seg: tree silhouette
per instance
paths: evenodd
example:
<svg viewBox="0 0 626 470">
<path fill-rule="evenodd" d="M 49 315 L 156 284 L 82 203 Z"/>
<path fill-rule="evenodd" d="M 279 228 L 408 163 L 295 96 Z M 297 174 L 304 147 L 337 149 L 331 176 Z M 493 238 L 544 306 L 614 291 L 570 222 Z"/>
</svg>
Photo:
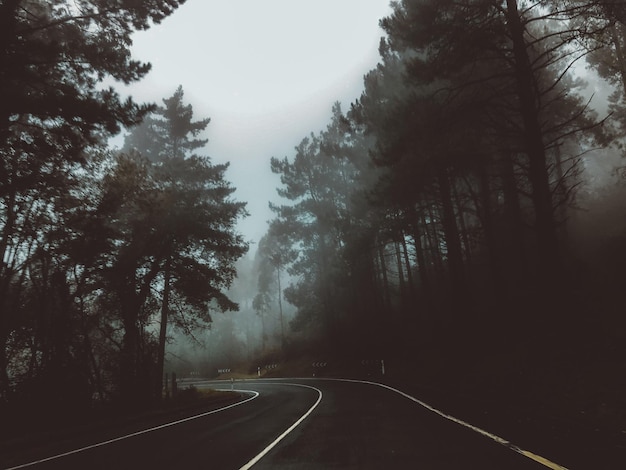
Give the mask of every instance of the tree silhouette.
<svg viewBox="0 0 626 470">
<path fill-rule="evenodd" d="M 235 221 L 245 214 L 245 204 L 236 202 L 230 198 L 234 190 L 223 178 L 228 165 L 212 165 L 209 158 L 197 156 L 194 151 L 204 146 L 207 141 L 195 138 L 209 123 L 208 119 L 195 122 L 191 105 L 183 105 L 183 90 L 180 86 L 172 97 L 163 100 L 164 106 L 158 108 L 148 121 L 131 132 L 124 145 L 136 153 L 145 150 L 135 146 L 136 142 L 152 142 L 146 151 L 149 155 L 148 172 L 153 181 L 157 207 L 154 211 L 159 219 L 149 223 L 154 237 L 159 239 L 162 246 L 162 255 L 151 253 L 158 267 L 155 279 L 161 279 L 161 324 L 158 345 L 157 372 L 163 369 L 168 321 L 184 323 L 185 316 L 191 313 L 198 318 L 210 321 L 208 311 L 210 303 L 222 311 L 238 308 L 222 291 L 229 286 L 235 275 L 234 262 L 246 252 L 247 246 L 234 230 Z M 157 373 L 157 392 L 161 390 L 162 372 Z M 178 305 L 178 311 L 172 311 L 172 305 Z M 146 134 L 153 137 L 142 139 Z"/>
<path fill-rule="evenodd" d="M 41 237 L 28 235 L 24 229 L 54 208 L 53 204 L 68 191 L 69 178 L 82 170 L 75 164 L 85 164 L 89 148 L 100 144 L 102 140 L 118 132 L 121 127 L 136 124 L 151 109 L 151 105 L 139 105 L 131 99 L 123 101 L 112 87 L 103 87 L 102 82 L 107 78 L 129 83 L 139 80 L 148 72 L 150 66 L 132 59 L 130 53 L 131 36 L 134 31 L 147 28 L 172 13 L 183 2 L 175 0 L 160 0 L 148 3 L 125 1 L 111 3 L 98 0 L 65 1 L 9 0 L 0 3 L 0 192 L 2 220 L 0 224 L 0 252 L 4 261 L 0 266 L 0 401 L 6 399 L 9 391 L 6 350 L 7 340 L 16 327 L 12 305 L 20 305 L 28 259 L 41 245 Z"/>
</svg>

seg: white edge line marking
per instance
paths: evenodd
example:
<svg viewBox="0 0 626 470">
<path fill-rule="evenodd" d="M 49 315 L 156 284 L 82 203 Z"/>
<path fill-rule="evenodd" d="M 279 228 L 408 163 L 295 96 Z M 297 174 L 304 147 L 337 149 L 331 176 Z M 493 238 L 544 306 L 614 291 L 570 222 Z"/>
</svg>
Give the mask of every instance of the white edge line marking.
<svg viewBox="0 0 626 470">
<path fill-rule="evenodd" d="M 253 396 L 239 402 L 221 408 L 168 423 L 151 428 L 129 434 L 91 445 L 49 457 L 35 461 L 4 469 L 5 470 L 15 470 L 32 466 L 88 450 L 106 445 L 133 437 L 151 432 L 203 417 L 232 408 L 246 403 L 258 397 L 260 393 L 250 390 L 231 390 L 242 393 L 252 393 Z"/>
<path fill-rule="evenodd" d="M 276 445 L 290 433 L 311 414 L 321 401 L 323 395 L 321 390 L 311 386 L 300 384 L 285 383 L 282 385 L 298 386 L 312 389 L 318 392 L 319 396 L 317 400 L 310 409 L 262 451 L 256 456 L 238 470 L 248 470 L 253 466 L 275 447 Z"/>
<path fill-rule="evenodd" d="M 432 412 L 446 419 L 463 426 L 488 438 L 516 452 L 553 470 L 568 470 L 568 468 L 555 463 L 541 456 L 520 447 L 507 440 L 471 424 L 449 415 L 406 393 L 387 385 L 376 382 L 353 379 L 329 378 L 321 378 L 299 377 L 291 380 L 303 380 L 334 381 L 358 383 L 372 385 L 387 389 L 413 401 Z M 259 383 L 281 381 L 285 378 L 263 378 L 261 379 L 251 379 L 251 382 L 258 381 Z"/>
<path fill-rule="evenodd" d="M 434 413 L 446 419 L 456 423 L 482 435 L 510 449 L 523 456 L 541 464 L 553 470 L 568 470 L 568 469 L 545 458 L 521 448 L 507 440 L 464 421 L 447 414 L 408 394 L 392 387 L 381 383 L 351 379 L 340 379 L 326 378 L 321 380 L 329 380 L 358 383 L 374 385 L 393 391 L 416 403 Z"/>
</svg>

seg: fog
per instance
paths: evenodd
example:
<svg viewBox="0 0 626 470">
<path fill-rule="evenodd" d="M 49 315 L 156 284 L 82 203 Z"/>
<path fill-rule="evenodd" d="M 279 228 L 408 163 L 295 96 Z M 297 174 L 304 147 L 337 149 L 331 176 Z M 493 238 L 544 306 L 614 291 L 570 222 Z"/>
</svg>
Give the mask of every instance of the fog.
<svg viewBox="0 0 626 470">
<path fill-rule="evenodd" d="M 246 202 L 250 215 L 237 226 L 251 244 L 249 254 L 237 263 L 238 276 L 228 294 L 239 304 L 239 311 L 213 315 L 210 330 L 194 331 L 192 337 L 174 329 L 168 349 L 168 366 L 183 373 L 216 374 L 219 368 L 251 373 L 268 362 L 285 360 L 285 345 L 307 344 L 308 337 L 317 338 L 316 328 L 305 333 L 310 324 L 298 327 L 298 308 L 288 302 L 275 285 L 267 310 L 262 314 L 253 304 L 259 292 L 259 266 L 258 243 L 268 230 L 268 223 L 274 216 L 267 203 L 281 205 L 287 201 L 277 195 L 281 179 L 270 171 L 269 157 L 293 159 L 299 152 L 296 146 L 304 138 L 324 130 L 333 117 L 332 103 L 341 102 L 345 113 L 364 91 L 364 76 L 381 60 L 377 49 L 383 31 L 377 27 L 378 20 L 392 12 L 386 1 L 333 4 L 319 3 L 310 12 L 285 4 L 260 7 L 254 3 L 229 7 L 189 4 L 163 24 L 138 35 L 134 48 L 136 55 L 151 61 L 154 69 L 147 79 L 129 89 L 129 93 L 147 100 L 155 100 L 178 82 L 184 83 L 187 98 L 198 116 L 210 116 L 208 153 L 218 162 L 230 162 L 228 178 L 237 189 L 236 198 Z M 580 172 L 580 179 L 560 223 L 567 227 L 568 243 L 577 262 L 604 270 L 608 254 L 602 247 L 623 236 L 625 226 L 619 221 L 624 209 L 624 190 L 619 173 L 623 157 L 620 147 L 584 143 L 582 147 L 576 143 L 565 149 L 565 166 L 572 162 L 571 171 Z M 581 59 L 571 70 L 576 93 L 588 102 L 598 121 L 606 119 L 610 126 L 613 111 L 608 105 L 616 88 L 598 75 L 593 67 Z M 196 26 L 208 17 L 234 19 L 201 23 L 206 31 L 206 61 L 188 60 L 180 52 L 186 42 L 194 43 Z M 386 267 L 389 282 L 399 289 L 408 273 L 393 264 Z M 280 273 L 283 289 L 302 280 L 304 274 L 285 270 Z M 409 247 L 404 255 L 416 259 L 417 253 Z M 278 295 L 284 310 L 281 324 Z M 404 93 L 399 86 L 393 93 Z M 320 38 L 319 29 L 326 31 Z"/>
<path fill-rule="evenodd" d="M 377 380 L 459 411 L 470 423 L 540 442 L 558 453 L 581 447 L 595 451 L 622 440 L 626 427 L 626 304 L 623 293 L 626 262 L 626 8 L 620 1 L 566 0 L 557 2 L 400 0 L 242 1 L 167 0 L 117 2 L 107 10 L 101 0 L 61 1 L 19 0 L 0 4 L 0 250 L 0 414 L 25 436 L 42 423 L 83 423 L 113 409 L 124 415 L 200 399 L 194 387 L 175 398 L 177 378 L 251 379 L 265 377 L 324 377 Z M 550 433 L 557 428 L 563 441 L 555 444 Z"/>
<path fill-rule="evenodd" d="M 326 0 L 310 3 L 294 2 L 289 0 L 221 2 L 195 0 L 187 2 L 161 24 L 133 36 L 132 53 L 137 59 L 152 63 L 152 70 L 146 78 L 124 90 L 140 101 L 160 103 L 162 98 L 171 95 L 178 85 L 183 85 L 188 102 L 193 104 L 196 116 L 210 117 L 212 121 L 206 133 L 210 141 L 206 152 L 217 162 L 230 162 L 228 178 L 237 189 L 236 198 L 247 202 L 250 216 L 239 223 L 240 231 L 252 242 L 259 241 L 271 216 L 267 202 L 275 199 L 278 180 L 269 169 L 269 157 L 288 155 L 304 135 L 323 128 L 330 117 L 331 105 L 336 99 L 347 104 L 359 97 L 363 87 L 363 75 L 378 62 L 378 42 L 383 33 L 377 26 L 377 21 L 390 11 L 388 0 Z"/>
<path fill-rule="evenodd" d="M 376 24 L 390 11 L 388 0 L 323 1 L 305 5 L 285 0 L 264 3 L 248 0 L 235 3 L 189 1 L 163 23 L 134 36 L 132 49 L 134 57 L 152 63 L 152 70 L 144 80 L 121 90 L 139 100 L 159 103 L 180 84 L 184 87 L 186 101 L 192 104 L 196 118 L 211 117 L 211 122 L 203 135 L 210 140 L 204 151 L 217 163 L 229 162 L 227 178 L 236 189 L 234 198 L 246 202 L 249 216 L 238 222 L 238 229 L 250 243 L 250 254 L 238 264 L 239 276 L 230 292 L 239 305 L 240 311 L 214 315 L 211 330 L 194 332 L 193 338 L 188 338 L 183 331 L 174 335 L 168 347 L 168 358 L 174 370 L 182 360 L 184 370 L 203 367 L 204 373 L 258 358 L 262 350 L 271 351 L 280 347 L 278 310 L 266 313 L 265 342 L 263 338 L 261 319 L 252 309 L 252 301 L 257 292 L 257 274 L 253 269 L 256 247 L 272 217 L 268 202 L 280 202 L 276 192 L 280 179 L 270 171 L 269 158 L 290 155 L 303 136 L 323 129 L 330 120 L 332 103 L 339 100 L 347 105 L 359 97 L 363 89 L 363 77 L 379 60 L 378 48 L 383 32 Z M 290 334 L 289 321 L 293 319 L 294 308 L 285 302 L 284 329 Z M 113 140 L 113 145 L 122 145 L 119 137 Z"/>
</svg>

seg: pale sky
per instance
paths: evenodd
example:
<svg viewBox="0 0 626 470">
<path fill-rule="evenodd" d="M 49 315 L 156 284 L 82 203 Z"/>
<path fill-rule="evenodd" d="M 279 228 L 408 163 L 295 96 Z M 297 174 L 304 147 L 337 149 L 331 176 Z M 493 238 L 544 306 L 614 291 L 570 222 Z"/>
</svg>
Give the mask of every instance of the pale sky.
<svg viewBox="0 0 626 470">
<path fill-rule="evenodd" d="M 151 62 L 153 67 L 148 77 L 128 90 L 137 101 L 161 102 L 162 98 L 171 96 L 179 84 L 183 86 L 186 102 L 193 105 L 196 119 L 211 117 L 206 136 L 209 142 L 203 154 L 210 155 L 215 163 L 230 162 L 227 178 L 237 189 L 235 199 L 248 202 L 247 208 L 251 215 L 239 224 L 238 230 L 250 241 L 257 242 L 267 229 L 266 223 L 272 216 L 267 201 L 279 202 L 275 189 L 280 181 L 269 169 L 270 157 L 293 157 L 295 145 L 311 132 L 318 132 L 328 125 L 332 103 L 341 100 L 344 112 L 363 90 L 363 76 L 378 63 L 378 45 L 383 33 L 377 21 L 390 13 L 389 0 L 189 0 L 161 24 L 134 36 L 133 55 L 135 59 Z"/>
</svg>

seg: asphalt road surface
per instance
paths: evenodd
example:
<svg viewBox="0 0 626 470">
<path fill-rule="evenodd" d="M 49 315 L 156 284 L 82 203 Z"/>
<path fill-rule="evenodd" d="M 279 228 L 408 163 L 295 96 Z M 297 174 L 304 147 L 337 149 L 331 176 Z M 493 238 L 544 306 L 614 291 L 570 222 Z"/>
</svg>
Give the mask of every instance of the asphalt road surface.
<svg viewBox="0 0 626 470">
<path fill-rule="evenodd" d="M 79 444 L 59 443 L 57 450 L 46 456 L 35 456 L 29 461 L 12 462 L 8 468 L 59 469 L 300 469 L 501 469 L 511 470 L 563 468 L 543 458 L 519 449 L 504 441 L 428 408 L 411 398 L 391 389 L 364 382 L 315 379 L 242 380 L 235 383 L 233 388 L 244 391 L 245 402 L 195 418 L 150 428 L 111 439 Z M 232 384 L 223 382 L 198 382 L 196 386 L 229 389 Z"/>
</svg>

